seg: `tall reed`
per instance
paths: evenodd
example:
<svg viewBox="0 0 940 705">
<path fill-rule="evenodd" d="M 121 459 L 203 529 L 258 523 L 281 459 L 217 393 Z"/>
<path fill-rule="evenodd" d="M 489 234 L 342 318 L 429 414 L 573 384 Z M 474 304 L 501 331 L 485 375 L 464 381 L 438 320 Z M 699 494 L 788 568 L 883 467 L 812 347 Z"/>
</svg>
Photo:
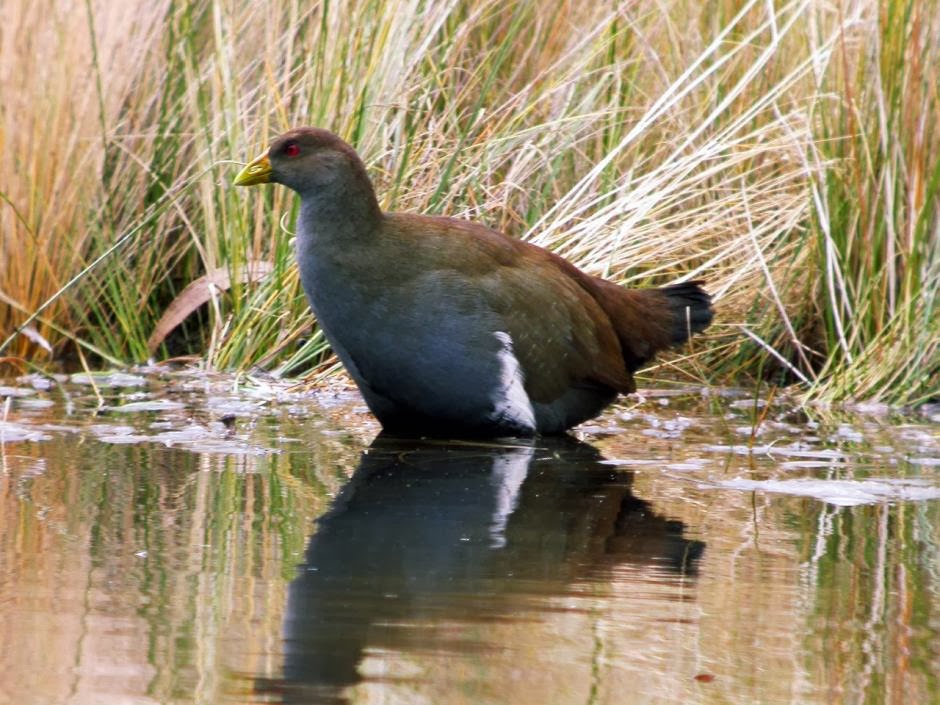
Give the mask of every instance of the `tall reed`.
<svg viewBox="0 0 940 705">
<path fill-rule="evenodd" d="M 940 283 L 940 78 L 940 5 L 934 2 L 883 0 L 869 20 L 871 43 L 857 48 L 842 40 L 834 72 L 826 84 L 834 99 L 818 108 L 819 137 L 813 156 L 830 164 L 825 170 L 818 170 L 812 185 L 819 285 L 814 320 L 820 327 L 826 360 L 813 393 L 836 399 L 848 396 L 893 400 L 901 397 L 914 402 L 940 393 L 940 311 L 937 306 Z"/>
</svg>

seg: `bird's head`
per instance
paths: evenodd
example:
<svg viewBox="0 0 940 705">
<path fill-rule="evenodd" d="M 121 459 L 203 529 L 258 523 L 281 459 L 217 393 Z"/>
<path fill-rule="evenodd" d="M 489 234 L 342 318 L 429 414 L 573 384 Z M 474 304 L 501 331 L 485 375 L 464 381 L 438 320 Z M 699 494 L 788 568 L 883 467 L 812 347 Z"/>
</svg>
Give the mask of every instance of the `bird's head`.
<svg viewBox="0 0 940 705">
<path fill-rule="evenodd" d="M 302 196 L 328 190 L 332 184 L 353 176 L 359 178 L 365 177 L 365 169 L 353 148 L 334 134 L 324 129 L 304 127 L 291 130 L 277 137 L 266 152 L 246 165 L 235 178 L 234 184 L 243 186 L 267 183 L 277 183 L 287 186 Z"/>
</svg>

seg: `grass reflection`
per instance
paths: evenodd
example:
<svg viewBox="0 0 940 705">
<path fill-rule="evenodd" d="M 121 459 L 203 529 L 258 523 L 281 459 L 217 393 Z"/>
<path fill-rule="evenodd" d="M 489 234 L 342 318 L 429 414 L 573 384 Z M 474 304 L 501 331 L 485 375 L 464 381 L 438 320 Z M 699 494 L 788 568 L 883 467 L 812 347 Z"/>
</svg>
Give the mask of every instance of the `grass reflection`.
<svg viewBox="0 0 940 705">
<path fill-rule="evenodd" d="M 753 434 L 749 406 L 717 396 L 686 400 L 664 394 L 612 412 L 582 432 L 596 445 L 427 445 L 364 440 L 373 430 L 350 404 L 322 398 L 254 396 L 238 405 L 224 395 L 233 382 L 184 376 L 164 388 L 157 377 L 118 392 L 101 384 L 105 407 L 76 385 L 14 398 L 0 427 L 0 654 L 0 702 L 97 703 L 219 703 L 300 699 L 468 703 L 850 703 L 933 702 L 938 692 L 940 501 L 885 501 L 848 507 L 728 481 L 908 481 L 936 488 L 936 428 L 926 421 L 848 416 L 808 421 L 776 401 Z M 129 412 L 112 408 L 165 397 L 175 402 Z"/>
</svg>

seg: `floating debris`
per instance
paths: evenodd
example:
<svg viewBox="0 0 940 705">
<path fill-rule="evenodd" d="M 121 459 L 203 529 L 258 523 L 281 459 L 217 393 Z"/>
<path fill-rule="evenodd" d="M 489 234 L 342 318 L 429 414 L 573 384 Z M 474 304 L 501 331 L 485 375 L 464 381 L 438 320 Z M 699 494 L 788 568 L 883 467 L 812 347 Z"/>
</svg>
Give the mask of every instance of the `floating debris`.
<svg viewBox="0 0 940 705">
<path fill-rule="evenodd" d="M 33 398 L 19 398 L 16 403 L 17 407 L 25 409 L 46 409 L 55 406 L 55 402 L 51 399 Z"/>
<path fill-rule="evenodd" d="M 36 394 L 36 390 L 31 388 L 6 386 L 0 386 L 0 397 L 6 397 L 19 398 L 32 396 Z"/>
<path fill-rule="evenodd" d="M 134 444 L 145 443 L 153 440 L 148 436 L 132 434 L 126 435 L 112 435 L 100 436 L 97 440 L 103 443 L 114 444 Z"/>
<path fill-rule="evenodd" d="M 884 478 L 861 480 L 833 480 L 809 478 L 792 479 L 754 480 L 742 478 L 717 482 L 713 485 L 720 488 L 747 491 L 759 491 L 809 497 L 837 506 L 853 506 L 898 501 L 919 501 L 940 499 L 940 488 L 927 480 L 896 478 Z"/>
<path fill-rule="evenodd" d="M 168 446 L 184 443 L 191 443 L 205 440 L 211 438 L 213 435 L 209 428 L 198 424 L 192 424 L 181 429 L 162 432 L 152 437 L 153 441 L 162 443 Z"/>
<path fill-rule="evenodd" d="M 111 411 L 122 413 L 133 413 L 155 411 L 167 411 L 180 410 L 185 408 L 185 404 L 179 402 L 166 399 L 155 399 L 157 400 L 137 401 L 107 408 Z"/>
<path fill-rule="evenodd" d="M 246 416 L 256 416 L 260 413 L 264 413 L 266 404 L 264 401 L 247 401 L 243 399 L 233 398 L 221 398 L 213 397 L 208 402 L 208 409 L 212 412 L 221 416 L 229 416 L 233 417 Z"/>
<path fill-rule="evenodd" d="M 71 375 L 70 379 L 73 383 L 85 385 L 92 385 L 100 387 L 121 388 L 142 386 L 146 386 L 148 382 L 147 378 L 138 375 L 115 371 L 107 371 L 109 372 L 79 373 Z"/>
<path fill-rule="evenodd" d="M 0 421 L 0 444 L 9 442 L 28 441 L 44 441 L 49 440 L 53 437 L 32 426 L 15 422 L 4 421 Z"/>
</svg>

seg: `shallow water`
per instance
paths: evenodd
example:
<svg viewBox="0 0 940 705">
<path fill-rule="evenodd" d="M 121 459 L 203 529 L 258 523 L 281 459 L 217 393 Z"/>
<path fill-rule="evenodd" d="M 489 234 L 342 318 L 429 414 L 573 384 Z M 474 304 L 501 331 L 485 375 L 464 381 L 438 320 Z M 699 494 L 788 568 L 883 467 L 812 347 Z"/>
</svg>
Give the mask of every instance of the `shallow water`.
<svg viewBox="0 0 940 705">
<path fill-rule="evenodd" d="M 905 416 L 874 409 L 812 417 L 782 401 L 760 402 L 734 390 L 650 392 L 628 400 L 568 440 L 489 443 L 415 442 L 382 437 L 354 394 L 341 390 L 307 393 L 277 382 L 150 370 L 61 379 L 21 378 L 0 388 L 0 703 L 940 703 L 940 421 L 936 410 Z"/>
</svg>

